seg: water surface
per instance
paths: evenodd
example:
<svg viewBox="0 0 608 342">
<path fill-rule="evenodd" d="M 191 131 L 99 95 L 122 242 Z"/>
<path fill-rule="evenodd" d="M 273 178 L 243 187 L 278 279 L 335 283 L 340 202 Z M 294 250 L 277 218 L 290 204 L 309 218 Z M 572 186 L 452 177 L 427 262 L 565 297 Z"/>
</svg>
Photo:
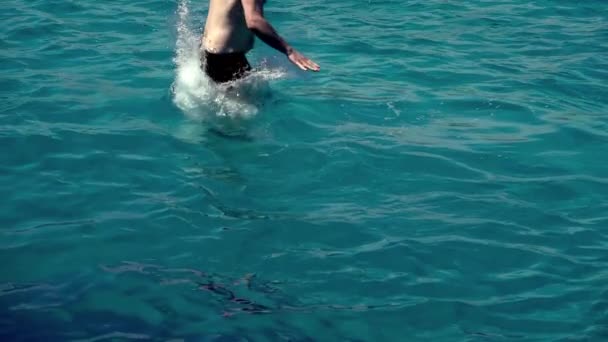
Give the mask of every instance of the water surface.
<svg viewBox="0 0 608 342">
<path fill-rule="evenodd" d="M 250 57 L 258 72 L 236 86 L 238 97 L 218 90 L 199 72 L 196 44 L 207 9 L 206 1 L 80 1 L 4 0 L 0 5 L 3 21 L 0 31 L 0 176 L 4 204 L 0 208 L 0 337 L 6 341 L 64 340 L 311 341 L 600 341 L 608 338 L 608 165 L 605 161 L 608 150 L 608 9 L 603 1 L 319 1 L 269 1 L 266 16 L 293 45 L 322 66 L 319 74 L 305 74 L 290 66 L 287 60 L 259 42 Z"/>
</svg>

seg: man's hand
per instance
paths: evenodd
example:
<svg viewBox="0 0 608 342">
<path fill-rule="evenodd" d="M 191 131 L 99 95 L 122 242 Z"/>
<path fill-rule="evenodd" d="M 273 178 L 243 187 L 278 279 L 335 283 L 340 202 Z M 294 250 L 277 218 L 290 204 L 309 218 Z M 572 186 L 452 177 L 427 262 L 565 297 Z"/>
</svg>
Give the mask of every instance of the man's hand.
<svg viewBox="0 0 608 342">
<path fill-rule="evenodd" d="M 264 17 L 263 13 L 264 1 L 262 0 L 241 0 L 244 12 L 246 24 L 248 29 L 255 33 L 257 37 L 273 48 L 287 55 L 288 59 L 302 70 L 306 70 L 319 71 L 320 69 L 318 65 L 295 50 L 291 48 L 287 42 L 282 38 Z"/>
<path fill-rule="evenodd" d="M 287 55 L 289 60 L 294 64 L 298 66 L 300 69 L 305 70 L 318 71 L 321 69 L 320 68 L 316 63 L 309 59 L 304 56 L 295 50 L 291 49 L 293 50 L 289 51 Z"/>
</svg>

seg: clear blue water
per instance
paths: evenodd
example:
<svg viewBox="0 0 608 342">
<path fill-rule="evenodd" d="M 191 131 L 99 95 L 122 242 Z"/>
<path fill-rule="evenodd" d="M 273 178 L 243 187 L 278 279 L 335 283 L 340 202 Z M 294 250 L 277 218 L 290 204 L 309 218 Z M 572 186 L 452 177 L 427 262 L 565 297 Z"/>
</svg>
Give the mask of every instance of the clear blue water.
<svg viewBox="0 0 608 342">
<path fill-rule="evenodd" d="M 207 1 L 81 1 L 3 0 L 0 33 L 0 187 L 3 201 L 0 210 L 0 340 L 26 341 L 151 339 L 161 341 L 596 341 L 608 339 L 608 7 L 604 1 L 494 0 L 454 1 L 269 1 L 265 14 L 296 48 L 322 65 L 320 74 L 303 74 L 261 42 L 249 56 L 259 72 L 236 86 L 238 96 L 228 95 L 210 85 L 197 69 L 196 43 L 206 11 Z"/>
</svg>

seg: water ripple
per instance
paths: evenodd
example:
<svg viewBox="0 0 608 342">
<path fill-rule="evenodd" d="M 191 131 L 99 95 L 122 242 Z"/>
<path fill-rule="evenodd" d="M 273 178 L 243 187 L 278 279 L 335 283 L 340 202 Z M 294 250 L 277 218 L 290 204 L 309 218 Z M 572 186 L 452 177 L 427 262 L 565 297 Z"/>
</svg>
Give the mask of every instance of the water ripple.
<svg viewBox="0 0 608 342">
<path fill-rule="evenodd" d="M 261 71 L 242 85 L 236 99 L 213 90 L 200 73 L 197 44 L 207 4 L 188 1 L 120 1 L 91 3 L 6 0 L 0 6 L 5 16 L 0 37 L 0 59 L 4 68 L 0 84 L 0 186 L 5 199 L 0 215 L 0 317 L 1 340 L 294 340 L 396 341 L 407 340 L 605 340 L 608 308 L 607 274 L 608 168 L 602 157 L 608 152 L 607 15 L 603 1 L 401 1 L 268 2 L 266 14 L 292 45 L 321 64 L 322 73 L 302 74 L 258 42 L 249 59 Z"/>
</svg>

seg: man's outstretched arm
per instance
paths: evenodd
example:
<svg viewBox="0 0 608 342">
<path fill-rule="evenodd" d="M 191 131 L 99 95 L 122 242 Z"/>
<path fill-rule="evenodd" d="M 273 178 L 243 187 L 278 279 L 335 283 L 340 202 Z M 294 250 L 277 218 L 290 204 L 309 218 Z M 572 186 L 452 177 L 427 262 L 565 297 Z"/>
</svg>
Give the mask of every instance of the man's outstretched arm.
<svg viewBox="0 0 608 342">
<path fill-rule="evenodd" d="M 296 64 L 301 70 L 308 70 L 317 71 L 320 69 L 318 65 L 295 50 L 283 39 L 263 16 L 263 0 L 241 0 L 243 7 L 247 26 L 251 31 L 255 33 L 257 37 L 270 46 L 286 55 L 292 63 Z"/>
</svg>

